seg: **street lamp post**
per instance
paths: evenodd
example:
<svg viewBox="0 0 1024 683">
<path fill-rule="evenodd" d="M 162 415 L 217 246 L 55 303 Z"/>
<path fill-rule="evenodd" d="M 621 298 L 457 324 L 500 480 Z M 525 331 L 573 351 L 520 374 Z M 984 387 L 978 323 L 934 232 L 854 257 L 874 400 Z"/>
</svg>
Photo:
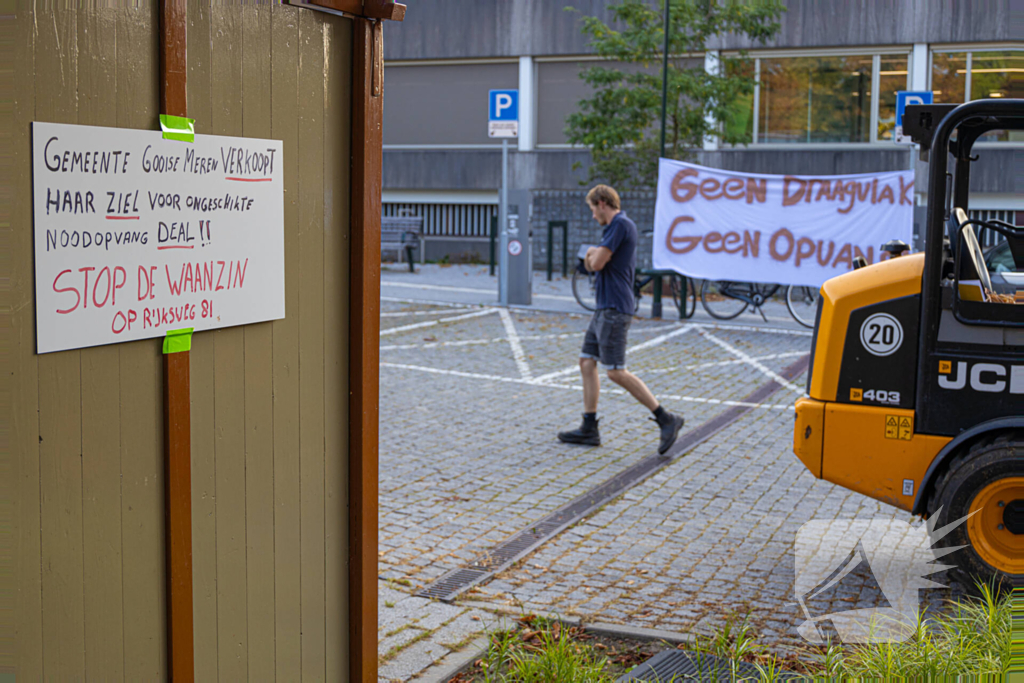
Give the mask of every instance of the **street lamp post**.
<svg viewBox="0 0 1024 683">
<path fill-rule="evenodd" d="M 663 68 L 662 75 L 663 79 L 662 92 L 661 124 L 660 141 L 660 157 L 665 157 L 666 126 L 667 104 L 667 91 L 668 87 L 667 83 L 670 39 L 670 0 L 665 0 L 664 9 L 664 37 Z"/>
</svg>

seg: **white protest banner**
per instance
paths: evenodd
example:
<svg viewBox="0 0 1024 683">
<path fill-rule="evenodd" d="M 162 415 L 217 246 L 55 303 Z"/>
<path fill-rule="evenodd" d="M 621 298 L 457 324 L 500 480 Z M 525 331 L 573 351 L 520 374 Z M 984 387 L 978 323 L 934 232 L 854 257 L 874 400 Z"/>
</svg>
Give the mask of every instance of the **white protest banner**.
<svg viewBox="0 0 1024 683">
<path fill-rule="evenodd" d="M 763 175 L 723 171 L 661 158 L 654 226 L 653 264 L 656 269 L 670 269 L 695 278 L 819 286 L 827 279 L 851 270 L 854 257 L 863 256 L 869 264 L 888 256 L 880 251 L 880 245 L 894 238 L 912 244 L 914 171 L 836 176 Z"/>
<path fill-rule="evenodd" d="M 283 162 L 281 141 L 196 135 L 193 143 L 163 139 L 161 132 L 34 122 L 33 127 L 33 191 L 37 335 L 37 351 L 41 353 L 164 336 L 168 330 L 191 328 L 204 330 L 284 318 Z"/>
</svg>

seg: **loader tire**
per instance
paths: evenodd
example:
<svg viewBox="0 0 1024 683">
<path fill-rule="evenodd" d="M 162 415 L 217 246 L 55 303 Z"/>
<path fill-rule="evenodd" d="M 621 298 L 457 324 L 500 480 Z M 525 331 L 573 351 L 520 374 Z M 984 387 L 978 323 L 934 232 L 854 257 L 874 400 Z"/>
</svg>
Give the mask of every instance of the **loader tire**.
<svg viewBox="0 0 1024 683">
<path fill-rule="evenodd" d="M 965 590 L 976 593 L 980 584 L 989 584 L 1001 591 L 1024 585 L 1024 432 L 1012 430 L 981 439 L 955 455 L 933 489 L 928 506 L 933 548 L 967 546 L 938 559 L 939 563 L 955 565 L 950 572 Z M 936 531 L 969 515 L 970 517 L 940 538 Z"/>
</svg>

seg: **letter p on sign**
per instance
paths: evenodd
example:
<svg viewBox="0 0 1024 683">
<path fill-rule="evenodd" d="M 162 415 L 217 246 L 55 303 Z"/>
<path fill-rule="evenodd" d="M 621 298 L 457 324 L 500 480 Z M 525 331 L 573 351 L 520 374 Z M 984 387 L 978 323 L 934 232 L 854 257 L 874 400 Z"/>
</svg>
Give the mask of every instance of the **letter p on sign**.
<svg viewBox="0 0 1024 683">
<path fill-rule="evenodd" d="M 489 121 L 514 121 L 518 120 L 518 90 L 491 90 L 489 93 Z"/>
</svg>

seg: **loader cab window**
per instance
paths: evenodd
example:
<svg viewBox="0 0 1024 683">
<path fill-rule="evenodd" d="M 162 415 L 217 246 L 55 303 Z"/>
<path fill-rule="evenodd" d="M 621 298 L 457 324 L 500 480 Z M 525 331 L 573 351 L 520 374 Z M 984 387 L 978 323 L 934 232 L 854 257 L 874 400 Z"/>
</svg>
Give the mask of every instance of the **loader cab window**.
<svg viewBox="0 0 1024 683">
<path fill-rule="evenodd" d="M 953 303 L 955 316 L 965 323 L 1024 325 L 1024 230 L 998 221 L 970 220 L 964 208 L 954 207 L 950 215 L 950 249 L 953 262 Z M 980 229 L 994 230 L 1005 237 L 1005 241 L 987 250 L 983 250 L 977 236 Z"/>
</svg>

